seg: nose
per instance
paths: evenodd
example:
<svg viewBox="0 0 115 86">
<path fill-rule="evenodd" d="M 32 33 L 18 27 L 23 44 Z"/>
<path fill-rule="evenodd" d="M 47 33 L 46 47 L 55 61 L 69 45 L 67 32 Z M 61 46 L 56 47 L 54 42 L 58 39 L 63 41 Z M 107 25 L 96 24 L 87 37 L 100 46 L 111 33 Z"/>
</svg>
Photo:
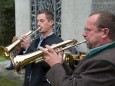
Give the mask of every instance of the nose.
<svg viewBox="0 0 115 86">
<path fill-rule="evenodd" d="M 39 21 L 37 21 L 37 25 L 39 25 Z"/>
<path fill-rule="evenodd" d="M 84 30 L 82 34 L 85 38 L 86 35 L 86 32 Z"/>
<path fill-rule="evenodd" d="M 40 22 L 38 20 L 37 24 L 39 28 L 40 26 Z"/>
<path fill-rule="evenodd" d="M 86 32 L 84 30 L 82 34 L 84 38 L 87 36 Z"/>
</svg>

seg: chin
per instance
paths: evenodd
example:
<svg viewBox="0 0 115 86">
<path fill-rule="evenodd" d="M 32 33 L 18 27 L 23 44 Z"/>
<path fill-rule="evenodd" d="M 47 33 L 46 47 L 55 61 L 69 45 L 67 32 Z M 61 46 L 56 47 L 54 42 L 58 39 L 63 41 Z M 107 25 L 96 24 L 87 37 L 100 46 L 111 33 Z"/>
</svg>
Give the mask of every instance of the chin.
<svg viewBox="0 0 115 86">
<path fill-rule="evenodd" d="M 91 43 L 90 45 L 87 41 L 86 45 L 87 43 L 87 48 L 90 49 L 92 49 Z"/>
<path fill-rule="evenodd" d="M 41 33 L 44 31 L 40 30 L 38 31 Z"/>
</svg>

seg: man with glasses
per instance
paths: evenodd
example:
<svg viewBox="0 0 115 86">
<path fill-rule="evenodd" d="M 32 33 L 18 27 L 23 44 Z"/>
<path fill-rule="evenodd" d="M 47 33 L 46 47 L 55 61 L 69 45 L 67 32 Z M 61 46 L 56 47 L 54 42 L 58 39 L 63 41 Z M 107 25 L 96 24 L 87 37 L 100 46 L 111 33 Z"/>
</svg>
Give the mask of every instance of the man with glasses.
<svg viewBox="0 0 115 86">
<path fill-rule="evenodd" d="M 56 53 L 50 46 L 46 45 L 46 47 L 48 50 L 48 51 L 46 50 L 42 47 L 40 47 L 40 51 L 41 50 L 45 53 L 43 57 L 47 63 L 51 66 L 50 70 L 47 72 L 46 76 L 52 86 L 114 86 L 115 84 L 115 15 L 112 15 L 114 14 L 107 12 L 101 11 L 99 12 L 95 12 L 91 14 L 88 18 L 86 22 L 85 28 L 83 32 L 83 35 L 86 41 L 87 41 L 86 43 L 88 48 L 91 49 L 90 51 L 84 59 L 80 61 L 74 71 L 71 71 L 60 57 L 62 57 L 62 54 L 60 53 Z"/>
</svg>

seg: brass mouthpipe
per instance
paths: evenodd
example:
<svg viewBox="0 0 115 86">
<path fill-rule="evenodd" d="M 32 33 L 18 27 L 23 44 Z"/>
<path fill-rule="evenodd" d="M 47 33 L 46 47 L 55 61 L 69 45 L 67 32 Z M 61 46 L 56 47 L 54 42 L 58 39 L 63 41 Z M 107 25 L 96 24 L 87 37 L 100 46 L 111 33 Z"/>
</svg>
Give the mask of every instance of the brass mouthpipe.
<svg viewBox="0 0 115 86">
<path fill-rule="evenodd" d="M 17 40 L 13 43 L 6 47 L 0 46 L 0 55 L 8 59 L 9 59 L 11 50 L 22 41 L 19 39 Z M 30 37 L 32 35 L 37 31 L 41 28 L 39 28 L 37 29 L 36 30 L 32 32 L 33 31 L 29 31 L 28 33 L 25 34 Z"/>
<path fill-rule="evenodd" d="M 77 46 L 81 44 L 86 42 L 86 40 L 83 41 L 76 44 L 70 45 L 69 45 L 65 47 L 60 50 L 57 51 L 57 53 L 67 49 L 72 47 Z"/>
</svg>

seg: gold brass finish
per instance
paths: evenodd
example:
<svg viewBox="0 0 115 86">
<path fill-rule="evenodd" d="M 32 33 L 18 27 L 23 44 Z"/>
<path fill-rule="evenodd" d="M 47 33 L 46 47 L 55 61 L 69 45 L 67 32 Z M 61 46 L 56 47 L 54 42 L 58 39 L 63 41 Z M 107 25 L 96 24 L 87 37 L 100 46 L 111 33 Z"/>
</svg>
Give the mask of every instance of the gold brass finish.
<svg viewBox="0 0 115 86">
<path fill-rule="evenodd" d="M 16 45 L 17 45 L 22 41 L 18 39 L 18 40 L 6 47 L 0 46 L 0 56 L 2 56 L 6 58 L 6 59 L 10 59 L 10 53 Z M 37 31 L 38 31 L 39 27 L 38 29 L 32 32 L 33 31 L 29 31 L 28 33 L 26 33 L 27 36 L 31 36 L 33 34 Z"/>
<path fill-rule="evenodd" d="M 15 58 L 12 54 L 10 57 L 17 72 L 19 73 L 22 68 L 28 64 L 32 63 L 33 62 L 37 63 L 43 61 L 42 54 L 43 56 L 43 52 L 40 50 L 27 54 L 21 55 L 17 55 Z M 61 50 L 60 51 L 56 51 L 57 53 L 67 49 L 69 48 L 83 43 L 85 42 L 87 41 L 85 41 L 78 43 L 77 44 L 77 40 L 73 39 L 71 40 L 67 40 L 62 42 L 55 45 L 53 45 L 50 47 L 56 50 L 57 48 L 61 48 Z M 64 60 L 66 59 L 65 57 Z"/>
</svg>

